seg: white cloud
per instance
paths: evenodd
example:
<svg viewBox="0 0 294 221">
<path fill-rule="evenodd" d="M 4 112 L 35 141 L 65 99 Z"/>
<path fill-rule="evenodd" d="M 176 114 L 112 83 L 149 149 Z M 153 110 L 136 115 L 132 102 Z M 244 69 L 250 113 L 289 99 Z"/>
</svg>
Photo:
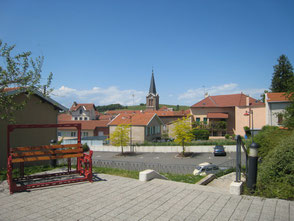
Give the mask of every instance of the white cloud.
<svg viewBox="0 0 294 221">
<path fill-rule="evenodd" d="M 80 103 L 93 103 L 96 105 L 105 105 L 109 104 L 118 103 L 122 105 L 129 105 L 138 104 L 146 101 L 145 100 L 146 92 L 142 91 L 130 90 L 121 90 L 117 87 L 113 86 L 106 88 L 95 87 L 89 90 L 79 90 L 72 88 L 67 87 L 63 86 L 58 89 L 56 89 L 51 93 L 52 98 L 56 100 L 62 104 L 68 107 L 72 105 L 73 101 Z"/>
<path fill-rule="evenodd" d="M 217 86 L 213 86 L 208 88 L 205 88 L 205 92 L 206 92 L 210 95 L 215 95 L 234 94 L 241 93 L 241 92 L 255 98 L 259 99 L 261 94 L 267 89 L 261 88 L 245 89 L 240 87 L 238 84 L 234 83 L 230 83 L 228 84 L 221 85 Z M 185 93 L 181 94 L 178 96 L 178 100 L 182 103 L 186 104 L 191 105 L 199 101 L 204 98 L 204 88 L 198 88 L 194 89 L 188 89 Z"/>
</svg>

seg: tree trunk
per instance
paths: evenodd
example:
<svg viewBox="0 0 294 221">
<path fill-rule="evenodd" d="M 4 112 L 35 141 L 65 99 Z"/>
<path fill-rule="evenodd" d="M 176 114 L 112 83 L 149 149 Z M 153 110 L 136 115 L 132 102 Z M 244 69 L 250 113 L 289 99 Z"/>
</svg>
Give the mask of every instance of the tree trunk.
<svg viewBox="0 0 294 221">
<path fill-rule="evenodd" d="M 123 146 L 121 146 L 121 153 L 123 156 Z"/>
<path fill-rule="evenodd" d="M 182 155 L 185 156 L 185 152 L 184 139 L 182 141 Z"/>
</svg>

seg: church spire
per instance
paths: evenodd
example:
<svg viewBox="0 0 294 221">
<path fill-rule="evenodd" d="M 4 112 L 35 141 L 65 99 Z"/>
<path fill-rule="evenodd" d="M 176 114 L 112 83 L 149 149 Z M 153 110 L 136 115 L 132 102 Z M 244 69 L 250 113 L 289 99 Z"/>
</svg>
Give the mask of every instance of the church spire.
<svg viewBox="0 0 294 221">
<path fill-rule="evenodd" d="M 152 67 L 152 74 L 150 86 L 149 90 L 149 94 L 153 94 L 156 95 L 157 93 L 156 94 L 156 89 L 154 77 L 154 72 Z"/>
</svg>

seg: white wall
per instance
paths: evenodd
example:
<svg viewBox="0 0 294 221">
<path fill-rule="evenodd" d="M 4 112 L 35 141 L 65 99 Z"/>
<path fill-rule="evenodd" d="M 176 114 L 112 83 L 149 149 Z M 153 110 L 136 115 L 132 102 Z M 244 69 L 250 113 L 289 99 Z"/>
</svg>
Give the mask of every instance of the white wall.
<svg viewBox="0 0 294 221">
<path fill-rule="evenodd" d="M 278 123 L 278 114 L 280 113 L 284 113 L 284 112 L 286 108 L 289 104 L 289 102 L 269 102 L 271 103 L 267 103 L 268 110 L 267 111 L 267 124 L 271 126 L 281 126 Z"/>
<path fill-rule="evenodd" d="M 182 151 L 182 147 L 180 146 L 135 146 L 134 149 L 135 152 L 180 152 Z M 91 150 L 95 151 L 112 152 L 120 152 L 122 147 L 118 147 L 109 145 L 105 145 L 103 146 L 89 146 Z M 189 146 L 185 147 L 186 152 L 213 152 L 213 147 L 215 146 Z M 225 151 L 228 152 L 236 152 L 236 145 L 225 145 Z M 129 146 L 125 147 L 124 146 L 124 151 L 130 151 L 130 147 Z"/>
</svg>

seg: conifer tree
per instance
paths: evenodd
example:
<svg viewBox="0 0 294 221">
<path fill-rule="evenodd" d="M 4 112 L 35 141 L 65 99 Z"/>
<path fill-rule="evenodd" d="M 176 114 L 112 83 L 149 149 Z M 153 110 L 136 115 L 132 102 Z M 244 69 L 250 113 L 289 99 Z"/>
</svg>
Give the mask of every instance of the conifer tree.
<svg viewBox="0 0 294 221">
<path fill-rule="evenodd" d="M 271 87 L 271 91 L 274 92 L 286 92 L 290 91 L 292 86 L 294 83 L 294 79 L 293 68 L 291 64 L 286 55 L 282 54 L 277 61 L 278 61 L 278 64 L 274 66 L 274 71 L 272 79 Z"/>
</svg>

